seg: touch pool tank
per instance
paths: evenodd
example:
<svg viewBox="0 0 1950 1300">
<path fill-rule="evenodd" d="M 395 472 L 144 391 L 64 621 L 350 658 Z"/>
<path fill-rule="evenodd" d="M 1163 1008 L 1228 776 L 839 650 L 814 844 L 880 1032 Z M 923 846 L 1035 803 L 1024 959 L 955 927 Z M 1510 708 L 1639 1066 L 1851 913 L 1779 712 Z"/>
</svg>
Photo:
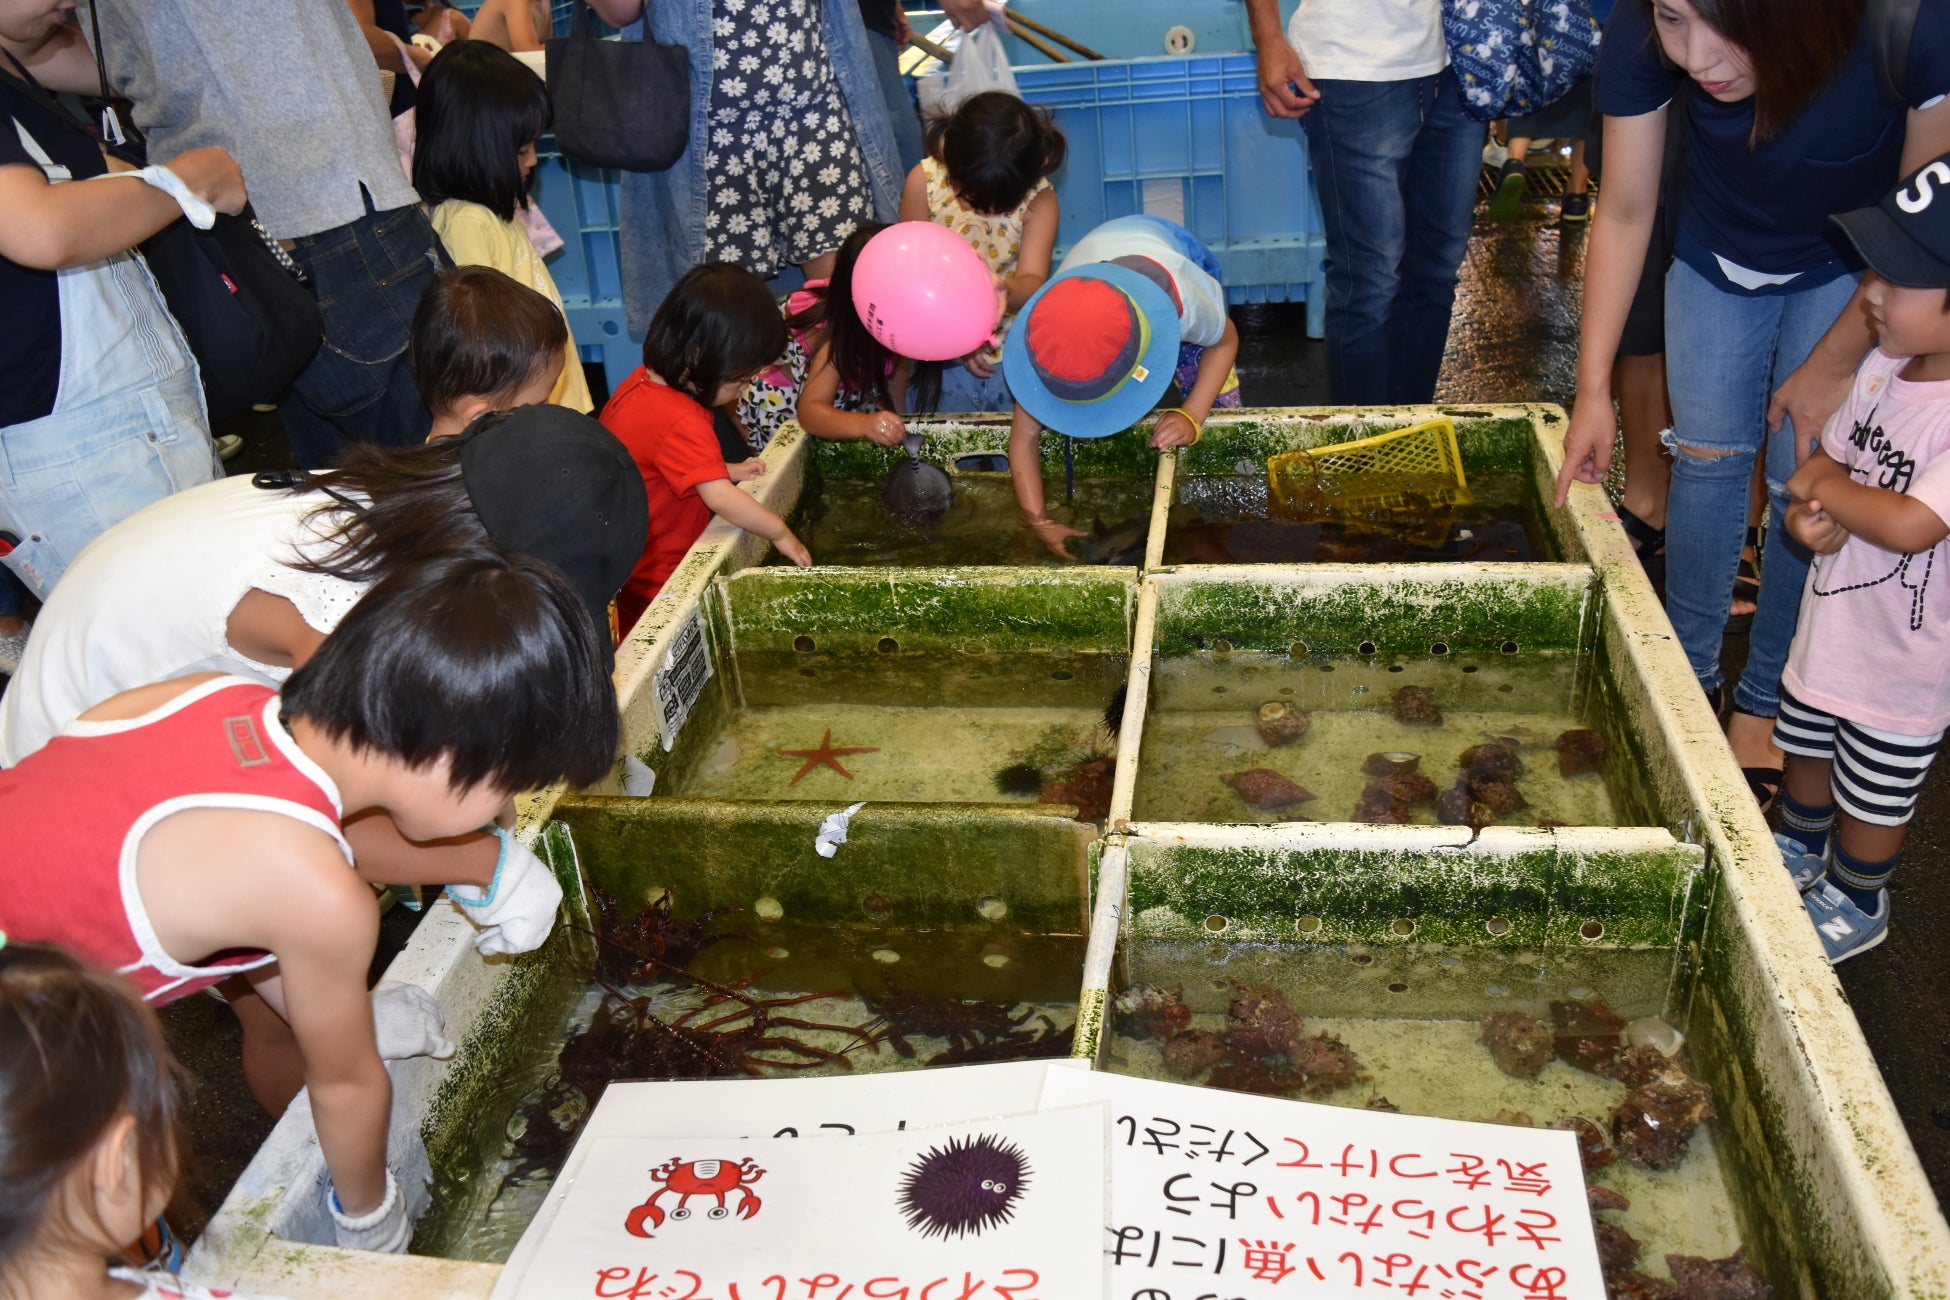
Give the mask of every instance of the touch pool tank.
<svg viewBox="0 0 1950 1300">
<path fill-rule="evenodd" d="M 677 926 L 725 904 L 748 910 L 711 920 L 779 969 L 766 997 L 850 991 L 803 1018 L 841 1027 L 903 981 L 1003 1006 L 1020 1031 L 1114 1069 L 1168 1074 L 1162 1050 L 1117 1008 L 1135 984 L 1176 990 L 1191 1029 L 1221 1025 L 1243 990 L 1271 989 L 1291 1009 L 1322 1100 L 1538 1123 L 1607 1118 L 1630 1090 L 1551 1059 L 1526 1079 L 1498 1069 L 1483 1019 L 1601 1003 L 1640 1035 L 1683 1033 L 1688 1067 L 1711 1087 L 1716 1115 L 1662 1171 L 1622 1162 L 1593 1176 L 1633 1199 L 1623 1224 L 1653 1251 L 1717 1254 L 1743 1243 L 1781 1296 L 1950 1295 L 1950 1234 L 1752 803 L 1601 492 L 1579 487 L 1568 510 L 1544 515 L 1530 561 L 1168 565 L 1155 528 L 1141 564 L 1104 568 L 768 569 L 760 542 L 714 526 L 618 653 L 630 759 L 601 790 L 524 800 L 523 826 L 558 866 L 640 910 L 670 891 Z M 514 1231 L 522 1193 L 489 1210 L 544 1060 L 589 1008 L 575 941 L 519 962 L 476 958 L 465 922 L 440 903 L 389 973 L 435 991 L 463 1048 L 455 1062 L 395 1066 L 398 1144 L 439 1174 L 442 1211 L 422 1221 L 421 1257 L 388 1260 L 333 1251 L 318 1200 L 322 1170 L 302 1103 L 284 1118 L 194 1253 L 191 1271 L 211 1282 L 296 1295 L 486 1296 L 497 1272 L 455 1242 L 475 1231 Z M 1215 421 L 1197 451 L 1251 463 L 1269 440 L 1402 426 L 1434 411 L 1247 411 Z M 969 756 L 961 782 L 900 787 L 901 770 L 928 767 L 931 726 L 865 726 L 872 709 L 1048 711 L 1048 719 L 967 736 L 940 728 L 938 750 Z M 1466 787 L 1458 825 L 1409 800 L 1385 824 L 1357 824 L 1369 754 L 1412 754 L 1439 792 Z M 1562 412 L 1535 407 L 1455 412 L 1460 428 L 1513 429 L 1531 492 L 1555 477 Z M 1484 819 L 1463 751 L 1486 743 L 1511 750 L 1523 769 L 1502 776 L 1523 802 Z M 818 466 L 815 450 L 788 432 L 757 489 L 789 508 Z M 1181 473 L 1244 477 L 1182 451 L 1153 468 L 1153 511 L 1185 505 Z M 1262 767 L 1314 797 L 1260 809 L 1223 778 Z M 1319 731 L 1274 745 L 1258 727 L 1265 703 L 1295 705 Z M 832 860 L 812 847 L 821 819 L 873 789 Z M 1567 774 L 1558 761 L 1563 730 L 1601 736 L 1596 766 Z M 1439 727 L 1398 719 L 1394 699 L 1405 684 L 1433 691 Z M 1004 760 L 1037 770 L 1039 793 L 988 794 Z M 1110 786 L 1099 818 L 1072 797 L 1084 762 Z M 781 751 L 827 747 L 825 713 L 850 778 Z M 721 945 L 699 958 L 705 978 L 742 974 Z M 915 1035 L 917 1061 L 955 1051 L 953 1039 Z M 1000 424 L 971 419 L 962 435 L 993 450 Z M 765 717 L 791 720 L 790 731 L 738 730 Z M 828 1050 L 846 1029 L 798 1033 Z M 1218 1058 L 1182 1077 L 1209 1083 Z M 1069 747 L 1037 737 L 1070 726 Z"/>
</svg>

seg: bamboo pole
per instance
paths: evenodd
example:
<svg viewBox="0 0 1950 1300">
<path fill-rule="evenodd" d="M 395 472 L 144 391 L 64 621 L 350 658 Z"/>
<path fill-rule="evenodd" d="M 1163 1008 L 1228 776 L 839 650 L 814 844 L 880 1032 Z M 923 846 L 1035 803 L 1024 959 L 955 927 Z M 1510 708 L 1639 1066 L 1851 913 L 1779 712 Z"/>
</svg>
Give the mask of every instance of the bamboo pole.
<svg viewBox="0 0 1950 1300">
<path fill-rule="evenodd" d="M 1053 61 L 1059 63 L 1067 63 L 1073 61 L 1055 47 L 1023 25 L 1017 16 L 1005 8 L 1003 12 L 1012 32 L 1026 42 L 1043 53 Z"/>
<path fill-rule="evenodd" d="M 1004 9 L 1009 17 L 1020 26 L 1050 38 L 1076 52 L 1087 60 L 1103 61 L 1107 57 L 1059 31 L 1035 19 L 1010 9 Z"/>
</svg>

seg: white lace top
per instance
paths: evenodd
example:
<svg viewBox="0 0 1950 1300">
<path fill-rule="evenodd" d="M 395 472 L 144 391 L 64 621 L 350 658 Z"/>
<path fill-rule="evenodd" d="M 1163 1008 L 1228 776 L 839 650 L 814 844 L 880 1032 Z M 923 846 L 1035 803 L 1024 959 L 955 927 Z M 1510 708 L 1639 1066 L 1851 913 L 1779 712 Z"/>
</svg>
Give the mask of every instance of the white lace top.
<svg viewBox="0 0 1950 1300">
<path fill-rule="evenodd" d="M 204 484 L 151 504 L 106 531 L 75 558 L 36 619 L 21 664 L 0 703 L 0 765 L 11 767 L 95 704 L 127 689 L 192 673 L 218 670 L 280 686 L 291 670 L 246 658 L 227 643 L 227 623 L 238 602 L 254 587 L 290 600 L 311 627 L 329 634 L 364 593 L 364 585 L 297 571 L 288 566 L 318 548 L 318 527 L 308 516 L 331 499 L 324 494 L 260 489 L 244 475 Z"/>
</svg>

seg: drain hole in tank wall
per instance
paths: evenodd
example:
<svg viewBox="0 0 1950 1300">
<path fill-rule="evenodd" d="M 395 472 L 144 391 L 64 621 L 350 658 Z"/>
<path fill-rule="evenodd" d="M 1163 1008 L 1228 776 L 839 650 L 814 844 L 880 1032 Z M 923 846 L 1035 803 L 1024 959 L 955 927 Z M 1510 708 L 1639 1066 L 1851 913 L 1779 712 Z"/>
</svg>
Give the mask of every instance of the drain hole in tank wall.
<svg viewBox="0 0 1950 1300">
<path fill-rule="evenodd" d="M 1229 640 L 1223 639 L 1217 639 L 1212 644 L 1212 652 L 1216 654 L 1229 654 L 1233 649 L 1233 645 Z"/>
<path fill-rule="evenodd" d="M 1357 952 L 1350 955 L 1350 960 L 1355 964 L 1361 966 L 1367 966 L 1373 964 L 1374 958 L 1372 954 L 1365 952 Z"/>
<path fill-rule="evenodd" d="M 1228 918 L 1219 914 L 1210 914 L 1204 920 L 1203 924 L 1206 931 L 1214 934 L 1221 933 L 1228 929 L 1230 923 Z"/>
<path fill-rule="evenodd" d="M 1462 672 L 1466 674 L 1472 674 L 1479 671 L 1479 666 L 1472 664 L 1462 666 Z"/>
<path fill-rule="evenodd" d="M 793 642 L 793 648 L 802 653 L 810 653 L 815 651 L 816 643 L 811 636 L 802 634 L 796 637 Z"/>
<path fill-rule="evenodd" d="M 1375 654 L 1377 648 L 1375 643 L 1371 641 L 1362 641 L 1357 648 L 1359 654 L 1366 656 Z"/>
<path fill-rule="evenodd" d="M 1303 915 L 1297 918 L 1295 925 L 1296 932 L 1303 935 L 1310 935 L 1318 933 L 1323 927 L 1322 919 L 1314 915 Z"/>
<path fill-rule="evenodd" d="M 1453 968 L 1461 965 L 1461 958 L 1453 954 L 1443 955 L 1439 963 L 1446 968 Z"/>
<path fill-rule="evenodd" d="M 1073 676 L 1071 672 L 1064 670 L 1058 670 L 1051 673 L 1051 679 L 1059 682 L 1072 680 Z"/>
<path fill-rule="evenodd" d="M 1514 655 L 1518 653 L 1518 645 L 1513 641 L 1505 640 L 1499 648 L 1500 653 L 1507 655 Z"/>
<path fill-rule="evenodd" d="M 1507 918 L 1500 916 L 1493 916 L 1486 921 L 1486 929 L 1491 935 L 1500 937 L 1509 933 L 1512 928 L 1512 924 Z"/>
<path fill-rule="evenodd" d="M 1388 671 L 1391 673 L 1401 673 L 1405 671 L 1405 667 L 1400 664 L 1389 665 Z"/>
<path fill-rule="evenodd" d="M 1588 941 L 1594 941 L 1602 938 L 1605 932 L 1605 927 L 1601 922 L 1594 920 L 1588 920 L 1581 925 L 1579 931 L 1580 937 Z"/>
<path fill-rule="evenodd" d="M 1503 997 L 1508 995 L 1510 990 L 1505 986 L 1498 984 L 1492 984 L 1485 987 L 1484 992 L 1486 996 L 1493 997 Z"/>
<path fill-rule="evenodd" d="M 887 654 L 896 653 L 899 649 L 899 642 L 893 637 L 882 637 L 877 644 L 877 648 L 880 653 Z"/>
<path fill-rule="evenodd" d="M 1417 922 L 1409 918 L 1397 918 L 1390 925 L 1391 932 L 1398 937 L 1409 937 L 1415 934 L 1417 929 Z"/>
<path fill-rule="evenodd" d="M 1304 659 L 1309 652 L 1309 646 L 1303 641 L 1294 641 L 1289 648 L 1289 656 L 1295 660 Z"/>
<path fill-rule="evenodd" d="M 1429 653 L 1433 656 L 1443 656 L 1449 654 L 1449 645 L 1445 642 L 1438 641 L 1431 644 Z"/>
<path fill-rule="evenodd" d="M 1408 992 L 1409 986 L 1405 983 L 1397 981 L 1390 983 L 1387 987 L 1389 992 L 1399 994 Z"/>
</svg>

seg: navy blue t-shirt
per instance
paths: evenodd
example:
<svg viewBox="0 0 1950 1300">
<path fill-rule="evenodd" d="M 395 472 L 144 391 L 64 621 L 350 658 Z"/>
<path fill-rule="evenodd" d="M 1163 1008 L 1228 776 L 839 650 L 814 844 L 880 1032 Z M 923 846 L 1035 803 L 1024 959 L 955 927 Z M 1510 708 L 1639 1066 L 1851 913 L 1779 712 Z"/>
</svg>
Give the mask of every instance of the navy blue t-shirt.
<svg viewBox="0 0 1950 1300">
<path fill-rule="evenodd" d="M 1826 270 L 1830 277 L 1863 265 L 1830 216 L 1876 203 L 1899 179 L 1907 111 L 1882 98 L 1866 23 L 1835 80 L 1777 135 L 1752 149 L 1753 100 L 1722 104 L 1664 60 L 1645 0 L 1620 0 L 1603 35 L 1598 81 L 1598 108 L 1607 116 L 1632 117 L 1655 111 L 1681 93 L 1688 94 L 1689 134 L 1680 203 L 1680 254 L 1690 247 L 1772 276 Z M 1912 38 L 1904 93 L 1912 106 L 1922 106 L 1950 91 L 1950 0 L 1922 0 Z M 1716 280 L 1718 271 L 1695 267 Z"/>
<path fill-rule="evenodd" d="M 22 266 L 0 256 L 0 428 L 39 419 L 52 411 L 58 392 L 61 361 L 61 315 L 56 272 Z M 22 127 L 53 162 L 68 169 L 76 179 L 99 176 L 108 170 L 98 144 L 76 121 L 56 113 L 11 76 L 0 75 L 0 166 L 25 165 L 41 169 L 19 135 Z"/>
</svg>

